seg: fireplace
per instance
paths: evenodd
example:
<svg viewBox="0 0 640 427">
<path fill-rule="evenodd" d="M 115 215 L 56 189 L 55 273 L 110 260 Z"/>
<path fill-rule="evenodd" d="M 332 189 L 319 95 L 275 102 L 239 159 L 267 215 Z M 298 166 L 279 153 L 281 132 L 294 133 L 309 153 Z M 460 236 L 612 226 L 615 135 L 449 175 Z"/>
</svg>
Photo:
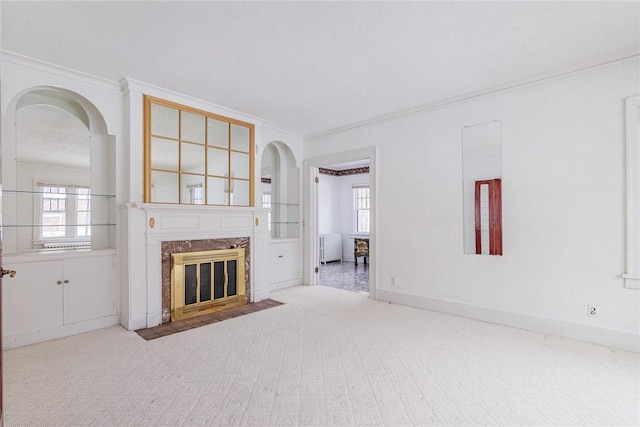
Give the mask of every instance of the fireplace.
<svg viewBox="0 0 640 427">
<path fill-rule="evenodd" d="M 245 293 L 244 269 L 245 265 L 245 250 L 241 248 L 233 249 L 190 252 L 172 254 L 171 283 L 171 321 L 184 319 L 246 304 Z"/>
<path fill-rule="evenodd" d="M 195 316 L 227 308 L 243 305 L 249 302 L 250 290 L 250 237 L 168 241 L 161 242 L 162 260 L 162 323 Z M 189 276 L 188 282 L 172 286 L 172 280 L 177 275 L 185 279 Z M 177 261 L 182 264 L 182 268 L 175 268 Z M 207 284 L 207 276 L 211 280 Z"/>
</svg>

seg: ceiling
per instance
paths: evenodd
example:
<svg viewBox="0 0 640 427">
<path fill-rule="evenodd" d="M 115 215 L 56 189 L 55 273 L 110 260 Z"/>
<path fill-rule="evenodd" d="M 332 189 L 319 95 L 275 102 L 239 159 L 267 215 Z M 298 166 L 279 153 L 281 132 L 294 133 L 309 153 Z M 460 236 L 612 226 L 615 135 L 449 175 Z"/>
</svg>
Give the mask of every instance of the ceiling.
<svg viewBox="0 0 640 427">
<path fill-rule="evenodd" d="M 340 171 L 358 168 L 369 166 L 369 159 L 364 159 L 360 160 L 348 162 L 327 165 L 322 167 L 336 171 Z"/>
<path fill-rule="evenodd" d="M 259 117 L 269 125 L 308 137 L 459 97 L 638 54 L 640 50 L 640 2 L 210 2 L 137 2 L 121 1 L 99 2 L 1 2 L 2 49 L 116 81 L 129 77 Z"/>
</svg>

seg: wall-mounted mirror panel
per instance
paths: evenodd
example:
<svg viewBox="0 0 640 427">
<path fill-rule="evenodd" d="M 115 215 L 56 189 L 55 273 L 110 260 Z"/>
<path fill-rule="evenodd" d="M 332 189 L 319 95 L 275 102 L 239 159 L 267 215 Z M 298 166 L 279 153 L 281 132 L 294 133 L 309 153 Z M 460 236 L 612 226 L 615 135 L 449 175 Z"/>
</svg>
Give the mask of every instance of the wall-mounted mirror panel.
<svg viewBox="0 0 640 427">
<path fill-rule="evenodd" d="M 179 167 L 178 163 L 179 157 L 178 150 L 179 152 L 179 146 L 178 141 L 161 138 L 152 138 L 151 166 L 153 169 L 173 171 L 178 171 Z"/>
<path fill-rule="evenodd" d="M 181 144 L 181 170 L 185 173 L 190 173 L 205 174 L 205 145 L 193 144 L 185 142 Z"/>
<path fill-rule="evenodd" d="M 6 254 L 65 248 L 96 249 L 112 247 L 115 235 L 115 205 L 114 182 L 110 166 L 114 157 L 114 139 L 108 134 L 103 118 L 93 105 L 76 93 L 58 88 L 38 87 L 24 93 L 9 107 L 15 114 L 15 119 L 8 123 L 3 145 L 3 215 L 3 234 Z"/>
<path fill-rule="evenodd" d="M 467 126 L 462 129 L 463 195 L 463 214 L 464 252 L 468 254 L 502 255 L 502 216 L 501 212 L 502 184 L 501 176 L 502 172 L 501 163 L 501 121 L 493 121 L 471 126 Z"/>
<path fill-rule="evenodd" d="M 179 175 L 176 173 L 157 171 L 152 171 L 151 176 L 151 190 L 153 199 L 161 203 L 178 203 L 179 199 Z"/>
<path fill-rule="evenodd" d="M 254 125 L 152 97 L 145 96 L 145 148 L 144 201 L 154 203 L 172 203 L 235 206 L 253 206 L 253 149 Z M 196 184 L 193 178 L 197 178 Z"/>
<path fill-rule="evenodd" d="M 187 112 L 182 112 L 181 121 L 181 130 L 182 132 L 181 139 L 185 141 L 197 142 L 203 144 L 205 141 L 205 117 Z"/>
<path fill-rule="evenodd" d="M 153 104 L 151 108 L 151 114 L 155 119 L 152 124 L 151 134 L 169 138 L 178 139 L 179 131 L 179 114 L 178 110 L 157 104 Z"/>
<path fill-rule="evenodd" d="M 209 177 L 207 180 L 207 197 L 210 204 L 221 205 L 229 205 L 229 194 L 227 189 L 228 184 L 228 180 L 224 178 Z"/>
<path fill-rule="evenodd" d="M 211 175 L 220 176 L 224 176 L 228 173 L 229 167 L 229 157 L 225 155 L 227 151 L 223 151 L 218 149 L 209 147 L 207 150 L 207 165 Z"/>
<path fill-rule="evenodd" d="M 222 148 L 227 149 L 229 148 L 229 123 L 221 121 L 216 119 L 208 118 L 207 121 L 208 130 L 207 128 L 208 139 L 207 141 L 208 145 Z"/>
<path fill-rule="evenodd" d="M 248 152 L 250 151 L 250 136 L 248 128 L 232 124 L 231 127 L 231 149 L 239 151 Z"/>
<path fill-rule="evenodd" d="M 181 204 L 196 204 L 200 205 L 205 203 L 204 184 L 204 176 L 198 175 L 182 174 L 181 185 Z"/>
<path fill-rule="evenodd" d="M 287 145 L 278 141 L 273 141 L 266 146 L 262 156 L 261 167 L 262 207 L 269 209 L 268 218 L 268 226 L 271 237 L 275 239 L 280 238 L 298 238 L 300 234 L 299 221 L 300 210 L 299 205 L 299 181 L 300 177 L 293 153 Z"/>
<path fill-rule="evenodd" d="M 234 178 L 249 179 L 250 175 L 250 160 L 249 155 L 245 153 L 231 152 L 231 176 Z"/>
<path fill-rule="evenodd" d="M 230 205 L 247 206 L 249 202 L 249 181 L 239 180 L 233 179 L 235 180 L 231 180 L 231 183 L 233 191 L 233 198 Z"/>
</svg>

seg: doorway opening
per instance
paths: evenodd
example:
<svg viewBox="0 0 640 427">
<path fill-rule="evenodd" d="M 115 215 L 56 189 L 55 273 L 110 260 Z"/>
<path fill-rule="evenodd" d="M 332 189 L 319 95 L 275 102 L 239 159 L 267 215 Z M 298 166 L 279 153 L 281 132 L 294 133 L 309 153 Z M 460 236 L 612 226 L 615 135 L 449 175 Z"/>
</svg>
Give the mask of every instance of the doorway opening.
<svg viewBox="0 0 640 427">
<path fill-rule="evenodd" d="M 318 167 L 318 223 L 320 262 L 318 285 L 331 287 L 359 293 L 369 293 L 369 253 L 368 249 L 370 226 L 370 197 L 369 174 L 369 159 L 352 161 Z"/>
<path fill-rule="evenodd" d="M 305 170 L 307 207 L 305 220 L 310 227 L 305 228 L 307 251 L 306 265 L 310 268 L 305 268 L 305 283 L 332 287 L 354 292 L 367 294 L 374 299 L 377 267 L 375 261 L 375 199 L 375 148 L 366 148 L 307 160 Z"/>
</svg>

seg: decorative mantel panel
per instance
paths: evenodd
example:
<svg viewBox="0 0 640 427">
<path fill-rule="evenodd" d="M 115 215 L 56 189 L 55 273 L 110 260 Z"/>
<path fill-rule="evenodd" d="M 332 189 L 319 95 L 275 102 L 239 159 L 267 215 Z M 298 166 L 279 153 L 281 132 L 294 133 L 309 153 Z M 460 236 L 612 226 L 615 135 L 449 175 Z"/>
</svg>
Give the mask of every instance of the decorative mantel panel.
<svg viewBox="0 0 640 427">
<path fill-rule="evenodd" d="M 267 228 L 267 210 L 260 208 L 186 206 L 138 203 L 126 205 L 127 219 L 130 229 L 128 235 L 129 255 L 127 272 L 129 285 L 128 294 L 122 297 L 124 309 L 122 317 L 123 323 L 130 330 L 156 326 L 170 319 L 170 263 L 164 262 L 171 253 L 202 250 L 225 249 L 235 246 L 245 248 L 245 277 L 247 302 L 256 302 L 269 297 L 266 274 L 268 233 Z"/>
</svg>

